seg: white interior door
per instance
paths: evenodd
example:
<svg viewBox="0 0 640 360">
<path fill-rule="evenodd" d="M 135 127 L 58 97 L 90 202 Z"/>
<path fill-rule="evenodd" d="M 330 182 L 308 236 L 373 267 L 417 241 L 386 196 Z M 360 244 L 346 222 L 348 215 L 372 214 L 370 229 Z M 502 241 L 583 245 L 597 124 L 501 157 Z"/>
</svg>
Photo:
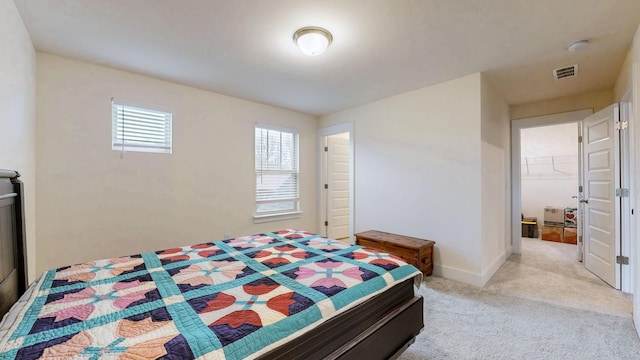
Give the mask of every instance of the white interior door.
<svg viewBox="0 0 640 360">
<path fill-rule="evenodd" d="M 620 270 L 616 263 L 616 256 L 619 252 L 620 238 L 620 202 L 615 192 L 619 185 L 620 178 L 619 157 L 619 132 L 614 128 L 619 119 L 619 104 L 614 104 L 588 117 L 583 121 L 584 197 L 580 201 L 584 208 L 584 224 L 583 228 L 584 250 L 584 264 L 587 269 L 615 288 L 619 288 Z"/>
<path fill-rule="evenodd" d="M 349 237 L 349 172 L 350 167 L 349 161 L 350 157 L 349 152 L 349 133 L 327 136 L 327 203 L 326 207 L 327 211 L 327 237 L 335 239 L 343 239 Z"/>
</svg>

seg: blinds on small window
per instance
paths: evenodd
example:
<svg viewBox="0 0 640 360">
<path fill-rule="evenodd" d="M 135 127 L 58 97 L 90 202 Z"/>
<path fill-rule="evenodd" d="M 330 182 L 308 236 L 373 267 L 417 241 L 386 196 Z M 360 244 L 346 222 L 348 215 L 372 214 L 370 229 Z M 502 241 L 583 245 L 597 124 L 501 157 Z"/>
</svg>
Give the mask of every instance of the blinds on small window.
<svg viewBox="0 0 640 360">
<path fill-rule="evenodd" d="M 298 133 L 294 130 L 261 125 L 257 125 L 255 129 L 255 158 L 256 180 L 256 213 L 260 215 L 279 214 L 299 211 L 299 184 L 298 161 Z"/>
<path fill-rule="evenodd" d="M 170 113 L 126 104 L 116 99 L 112 99 L 112 150 L 172 153 L 172 114 Z"/>
</svg>

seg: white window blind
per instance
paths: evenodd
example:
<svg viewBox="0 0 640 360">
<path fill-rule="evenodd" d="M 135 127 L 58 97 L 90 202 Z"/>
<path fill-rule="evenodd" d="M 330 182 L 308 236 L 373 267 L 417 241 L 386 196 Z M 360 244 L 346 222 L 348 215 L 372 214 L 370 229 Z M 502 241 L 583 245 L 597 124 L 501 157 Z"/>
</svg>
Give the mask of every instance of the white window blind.
<svg viewBox="0 0 640 360">
<path fill-rule="evenodd" d="M 135 151 L 168 153 L 172 153 L 172 114 L 167 112 L 147 108 L 140 106 L 127 104 L 123 101 L 116 99 L 112 99 L 112 149 L 122 151 Z"/>
<path fill-rule="evenodd" d="M 256 215 L 275 215 L 295 212 L 299 211 L 299 183 L 298 160 L 298 135 L 295 130 L 285 129 L 263 125 L 256 125 L 255 132 L 255 159 L 256 181 Z"/>
</svg>

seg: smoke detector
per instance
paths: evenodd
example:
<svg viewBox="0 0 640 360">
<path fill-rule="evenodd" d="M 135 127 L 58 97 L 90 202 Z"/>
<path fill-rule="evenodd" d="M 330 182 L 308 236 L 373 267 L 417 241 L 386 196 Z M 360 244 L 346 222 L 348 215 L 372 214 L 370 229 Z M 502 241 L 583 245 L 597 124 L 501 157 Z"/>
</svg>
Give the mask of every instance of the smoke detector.
<svg viewBox="0 0 640 360">
<path fill-rule="evenodd" d="M 555 79 L 558 80 L 566 78 L 575 77 L 578 73 L 578 66 L 577 64 L 569 66 L 556 69 L 554 69 L 553 72 Z"/>
</svg>

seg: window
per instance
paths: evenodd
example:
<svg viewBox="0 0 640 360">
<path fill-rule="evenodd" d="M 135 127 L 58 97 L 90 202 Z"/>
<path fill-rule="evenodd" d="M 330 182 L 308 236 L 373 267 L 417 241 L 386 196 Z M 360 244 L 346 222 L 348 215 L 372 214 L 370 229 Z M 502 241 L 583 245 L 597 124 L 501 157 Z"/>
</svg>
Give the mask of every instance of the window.
<svg viewBox="0 0 640 360">
<path fill-rule="evenodd" d="M 116 99 L 112 99 L 112 149 L 122 151 L 136 151 L 147 152 L 172 153 L 172 114 L 132 104 L 122 100 Z"/>
<path fill-rule="evenodd" d="M 294 130 L 262 125 L 256 125 L 255 132 L 255 159 L 256 181 L 256 218 L 275 215 L 299 213 L 299 183 L 298 160 L 298 133 Z"/>
</svg>

